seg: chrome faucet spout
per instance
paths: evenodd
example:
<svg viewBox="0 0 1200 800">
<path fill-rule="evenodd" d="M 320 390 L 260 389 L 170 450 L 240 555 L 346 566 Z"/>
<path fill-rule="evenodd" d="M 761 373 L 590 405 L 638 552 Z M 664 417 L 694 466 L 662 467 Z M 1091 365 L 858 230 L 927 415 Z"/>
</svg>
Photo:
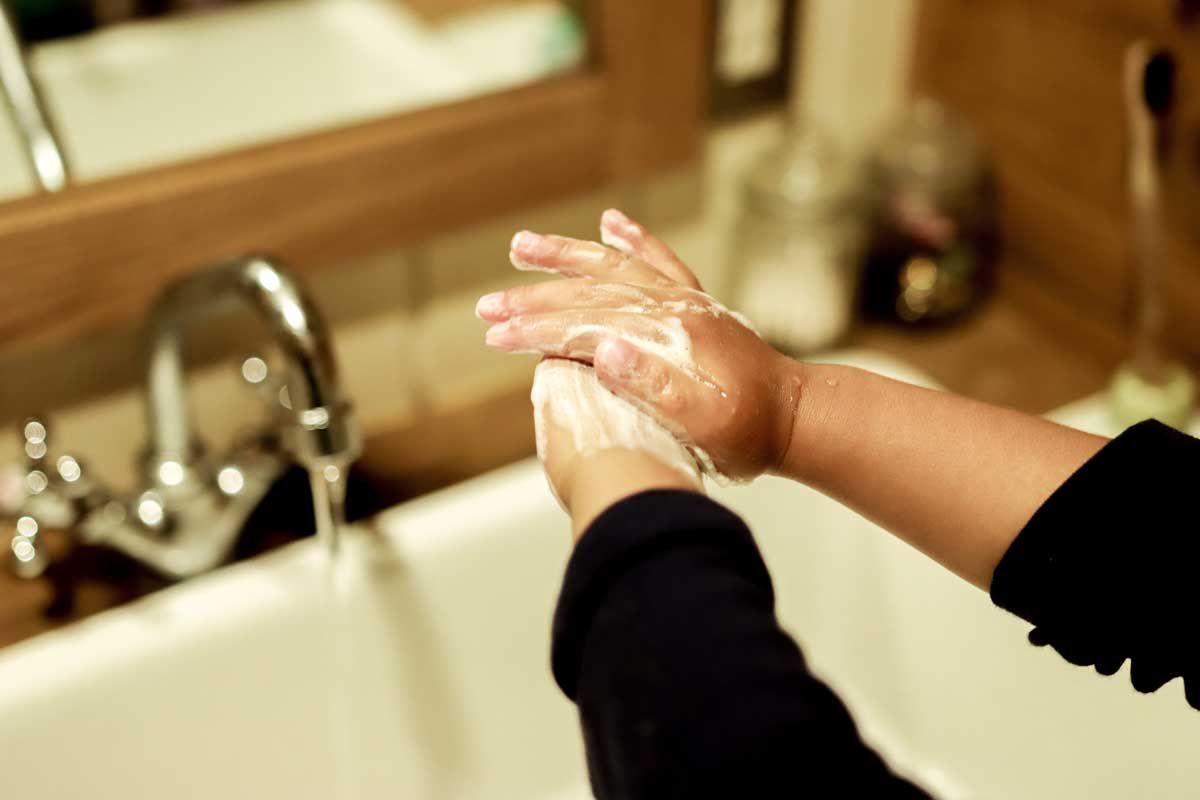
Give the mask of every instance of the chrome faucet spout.
<svg viewBox="0 0 1200 800">
<path fill-rule="evenodd" d="M 27 158 L 41 190 L 53 193 L 64 188 L 69 180 L 69 169 L 60 140 L 52 124 L 41 92 L 30 70 L 16 24 L 7 0 L 0 0 L 0 82 L 15 123 L 25 144 Z"/>
<path fill-rule="evenodd" d="M 320 466 L 323 461 L 350 461 L 358 454 L 359 445 L 352 414 L 342 393 L 325 323 L 318 309 L 294 275 L 265 257 L 252 255 L 187 277 L 163 293 L 149 317 L 146 390 L 151 466 L 170 460 L 186 466 L 199 456 L 199 448 L 193 437 L 185 392 L 183 346 L 187 326 L 194 321 L 239 303 L 258 312 L 286 361 L 287 421 L 284 433 L 296 459 L 308 467 Z"/>
<path fill-rule="evenodd" d="M 0 510 L 17 520 L 11 548 L 18 574 L 33 578 L 45 568 L 47 561 L 40 526 L 71 531 L 79 541 L 113 548 L 169 577 L 182 578 L 208 571 L 226 561 L 251 513 L 291 462 L 298 462 L 321 480 L 319 497 L 314 494 L 318 514 L 324 511 L 330 537 L 335 537 L 340 499 L 324 489 L 344 487 L 344 472 L 361 448 L 352 410 L 343 392 L 324 320 L 296 275 L 266 257 L 253 255 L 187 276 L 164 292 L 149 314 L 145 394 L 149 443 L 143 464 L 143 486 L 132 495 L 118 496 L 99 483 L 81 461 L 67 454 L 52 454 L 47 423 L 31 418 L 22 429 L 23 501 Z M 282 386 L 267 393 L 273 410 L 271 428 L 244 440 L 219 458 L 209 458 L 193 431 L 185 384 L 184 343 L 190 329 L 224 308 L 240 305 L 251 309 L 264 322 L 284 361 Z M 264 381 L 269 367 L 260 361 Z"/>
</svg>

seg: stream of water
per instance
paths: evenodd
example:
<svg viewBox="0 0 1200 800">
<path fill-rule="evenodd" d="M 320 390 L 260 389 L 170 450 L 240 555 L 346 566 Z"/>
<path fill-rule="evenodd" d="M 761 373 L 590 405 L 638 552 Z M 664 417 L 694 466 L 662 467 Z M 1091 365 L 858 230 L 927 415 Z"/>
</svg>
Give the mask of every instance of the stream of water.
<svg viewBox="0 0 1200 800">
<path fill-rule="evenodd" d="M 327 669 L 328 720 L 334 772 L 334 797 L 340 800 L 350 800 L 357 797 L 354 764 L 354 715 L 352 694 L 355 683 L 352 672 L 354 663 L 351 600 L 351 562 L 342 536 L 345 526 L 346 470 L 330 463 L 322 468 L 309 470 L 319 548 L 325 562 L 324 577 L 325 600 L 321 624 Z"/>
</svg>

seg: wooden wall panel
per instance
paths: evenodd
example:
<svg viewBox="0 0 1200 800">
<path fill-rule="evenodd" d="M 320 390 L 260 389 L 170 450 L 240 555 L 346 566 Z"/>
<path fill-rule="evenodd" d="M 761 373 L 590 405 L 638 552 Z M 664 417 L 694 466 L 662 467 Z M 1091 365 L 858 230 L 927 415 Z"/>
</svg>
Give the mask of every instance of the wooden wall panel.
<svg viewBox="0 0 1200 800">
<path fill-rule="evenodd" d="M 476 100 L 74 187 L 58 195 L 37 195 L 0 204 L 0 356 L 67 341 L 139 318 L 166 282 L 201 267 L 247 252 L 267 252 L 302 270 L 320 269 L 501 212 L 514 206 L 601 185 L 612 177 L 608 161 L 611 137 L 604 123 L 605 80 L 586 74 Z"/>
<path fill-rule="evenodd" d="M 588 4 L 590 45 L 608 80 L 605 110 L 614 137 L 613 164 L 616 175 L 627 178 L 644 174 L 648 169 L 685 164 L 699 155 L 704 128 L 697 123 L 706 116 L 709 89 L 708 50 L 712 22 L 709 3 L 698 0 L 654 0 L 653 4 L 634 0 L 593 1 Z"/>
<path fill-rule="evenodd" d="M 1121 77 L 1123 53 L 1129 42 L 1146 35 L 1171 47 L 1180 61 L 1179 99 L 1165 189 L 1171 229 L 1170 258 L 1165 270 L 1172 311 L 1171 335 L 1176 347 L 1200 358 L 1200 32 L 1181 24 L 1176 1 L 1166 0 L 921 0 L 914 70 L 915 90 L 938 97 L 963 113 L 982 132 L 996 159 L 1002 192 L 1001 216 L 1012 266 L 1116 330 L 1123 326 L 1128 274 L 1128 250 L 1125 169 L 1126 136 Z"/>
</svg>

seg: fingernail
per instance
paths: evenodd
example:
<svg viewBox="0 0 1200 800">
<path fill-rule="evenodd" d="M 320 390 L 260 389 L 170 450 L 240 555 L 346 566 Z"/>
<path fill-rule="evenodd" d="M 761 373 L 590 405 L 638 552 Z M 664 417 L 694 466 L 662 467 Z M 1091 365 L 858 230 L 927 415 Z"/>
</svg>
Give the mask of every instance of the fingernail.
<svg viewBox="0 0 1200 800">
<path fill-rule="evenodd" d="M 636 361 L 636 351 L 626 343 L 617 339 L 604 339 L 597 346 L 594 357 L 594 364 L 603 371 L 617 377 L 626 377 L 633 372 Z"/>
<path fill-rule="evenodd" d="M 518 334 L 509 321 L 492 326 L 485 334 L 485 345 L 500 349 L 511 349 L 518 339 Z"/>
<path fill-rule="evenodd" d="M 475 313 L 478 318 L 485 320 L 490 319 L 494 319 L 502 317 L 505 311 L 504 292 L 495 292 L 480 297 L 475 308 Z"/>
<path fill-rule="evenodd" d="M 513 237 L 510 244 L 510 249 L 515 251 L 534 247 L 538 242 L 540 238 L 537 234 L 527 230 L 517 232 Z"/>
</svg>

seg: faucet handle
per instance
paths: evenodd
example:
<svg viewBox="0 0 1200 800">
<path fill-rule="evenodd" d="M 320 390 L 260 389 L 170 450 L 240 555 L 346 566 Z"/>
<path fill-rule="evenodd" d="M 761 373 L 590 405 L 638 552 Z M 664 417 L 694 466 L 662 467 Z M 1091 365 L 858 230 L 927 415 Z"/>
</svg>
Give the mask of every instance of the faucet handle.
<svg viewBox="0 0 1200 800">
<path fill-rule="evenodd" d="M 41 523 L 56 529 L 70 529 L 78 519 L 87 500 L 97 488 L 81 460 L 68 453 L 52 454 L 49 444 L 50 432 L 49 426 L 42 418 L 30 417 L 20 426 L 19 437 L 22 444 L 23 462 L 0 472 L 0 516 L 15 517 L 32 513 Z"/>
<path fill-rule="evenodd" d="M 66 494 L 73 496 L 84 495 L 91 488 L 81 460 L 70 454 L 61 454 L 54 458 L 50 450 L 50 426 L 43 418 L 29 417 L 23 424 L 20 433 L 26 466 L 26 490 L 31 496 L 44 492 L 50 481 L 58 481 L 66 490 Z"/>
<path fill-rule="evenodd" d="M 30 417 L 25 420 L 20 429 L 19 434 L 26 463 L 30 469 L 40 468 L 44 465 L 49 453 L 49 426 L 44 420 L 38 417 Z"/>
<path fill-rule="evenodd" d="M 11 480 L 0 480 L 4 490 L 0 494 L 4 500 L 3 506 L 10 514 L 16 512 L 28 499 L 40 496 L 49 491 L 55 471 L 50 464 L 49 447 L 49 425 L 40 417 L 29 417 L 21 425 L 18 431 L 18 437 L 21 444 L 21 466 L 14 465 L 15 485 L 9 486 Z"/>
<path fill-rule="evenodd" d="M 33 516 L 24 515 L 17 518 L 9 543 L 10 557 L 10 569 L 17 577 L 29 579 L 40 577 L 49 564 L 49 559 L 41 534 L 40 525 Z"/>
</svg>

